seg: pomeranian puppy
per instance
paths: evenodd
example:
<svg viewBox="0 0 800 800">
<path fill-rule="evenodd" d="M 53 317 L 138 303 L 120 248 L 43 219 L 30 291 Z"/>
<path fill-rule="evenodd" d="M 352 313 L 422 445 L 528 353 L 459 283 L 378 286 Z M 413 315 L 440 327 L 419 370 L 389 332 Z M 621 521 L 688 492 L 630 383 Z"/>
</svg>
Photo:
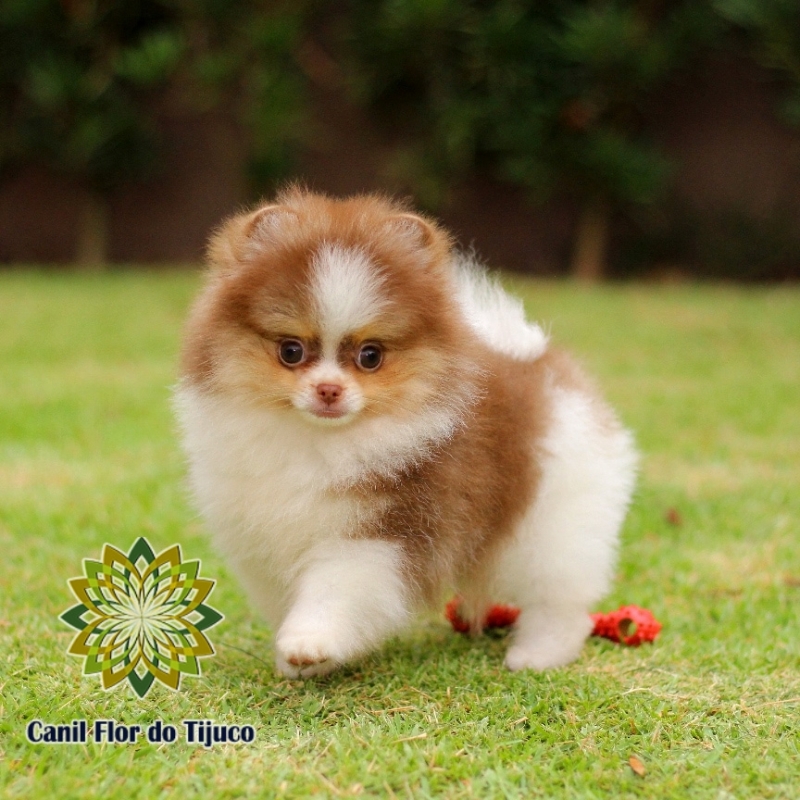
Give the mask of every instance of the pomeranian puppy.
<svg viewBox="0 0 800 800">
<path fill-rule="evenodd" d="M 470 259 L 454 251 L 449 235 L 434 222 L 378 195 L 336 199 L 292 188 L 271 203 L 227 221 L 210 241 L 208 280 L 190 315 L 182 355 L 182 380 L 175 396 L 195 498 L 211 530 L 257 607 L 274 628 L 277 670 L 289 677 L 321 675 L 369 651 L 407 625 L 416 609 L 439 605 L 447 589 L 462 596 L 461 612 L 477 634 L 492 602 L 514 603 L 521 608 L 505 661 L 510 670 L 555 668 L 576 659 L 592 626 L 588 612 L 609 588 L 618 536 L 634 483 L 635 455 L 631 438 L 574 363 L 563 353 L 550 348 L 543 330 L 525 320 L 523 309 Z"/>
</svg>

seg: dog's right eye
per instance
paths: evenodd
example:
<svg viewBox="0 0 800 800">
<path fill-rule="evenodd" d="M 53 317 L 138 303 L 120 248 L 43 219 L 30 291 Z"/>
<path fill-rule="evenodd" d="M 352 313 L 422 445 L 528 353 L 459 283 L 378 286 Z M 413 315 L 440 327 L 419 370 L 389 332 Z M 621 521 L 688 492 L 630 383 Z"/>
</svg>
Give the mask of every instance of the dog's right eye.
<svg viewBox="0 0 800 800">
<path fill-rule="evenodd" d="M 305 359 L 306 354 L 304 346 L 301 341 L 294 339 L 284 339 L 279 344 L 278 353 L 280 361 L 285 365 L 291 367 L 301 364 Z"/>
</svg>

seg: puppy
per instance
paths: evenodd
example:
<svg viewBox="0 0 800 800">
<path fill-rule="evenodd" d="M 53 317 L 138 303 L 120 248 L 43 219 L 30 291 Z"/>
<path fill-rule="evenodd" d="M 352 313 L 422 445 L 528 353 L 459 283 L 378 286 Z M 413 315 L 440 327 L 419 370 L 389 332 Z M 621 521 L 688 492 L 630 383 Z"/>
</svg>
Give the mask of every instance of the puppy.
<svg viewBox="0 0 800 800">
<path fill-rule="evenodd" d="M 195 498 L 212 532 L 257 607 L 274 628 L 277 670 L 290 677 L 321 675 L 369 651 L 407 625 L 417 609 L 440 604 L 446 589 L 462 596 L 462 613 L 477 634 L 492 602 L 514 603 L 522 609 L 505 660 L 510 670 L 555 668 L 576 659 L 591 628 L 588 612 L 609 588 L 618 536 L 634 482 L 635 456 L 631 438 L 568 356 L 551 348 L 540 327 L 526 322 L 522 308 L 469 259 L 454 251 L 449 236 L 435 223 L 377 195 L 337 199 L 291 188 L 274 202 L 227 221 L 210 241 L 207 282 L 189 317 L 182 356 L 182 377 L 176 400 Z"/>
</svg>

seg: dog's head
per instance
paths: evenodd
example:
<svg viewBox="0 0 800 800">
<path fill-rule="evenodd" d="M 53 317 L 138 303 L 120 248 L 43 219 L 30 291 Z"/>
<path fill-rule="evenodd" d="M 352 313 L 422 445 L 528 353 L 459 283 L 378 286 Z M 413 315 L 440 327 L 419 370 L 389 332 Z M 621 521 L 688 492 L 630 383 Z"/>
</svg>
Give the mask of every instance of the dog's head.
<svg viewBox="0 0 800 800">
<path fill-rule="evenodd" d="M 455 306 L 449 237 L 434 223 L 383 198 L 372 195 L 339 200 L 294 189 L 279 196 L 275 202 L 229 220 L 211 240 L 209 281 L 190 319 L 183 356 L 184 379 L 211 392 L 232 393 L 254 405 L 299 414 L 313 424 L 330 427 L 346 425 L 366 416 L 387 415 L 401 418 L 413 414 L 444 394 L 464 345 L 465 329 Z"/>
</svg>

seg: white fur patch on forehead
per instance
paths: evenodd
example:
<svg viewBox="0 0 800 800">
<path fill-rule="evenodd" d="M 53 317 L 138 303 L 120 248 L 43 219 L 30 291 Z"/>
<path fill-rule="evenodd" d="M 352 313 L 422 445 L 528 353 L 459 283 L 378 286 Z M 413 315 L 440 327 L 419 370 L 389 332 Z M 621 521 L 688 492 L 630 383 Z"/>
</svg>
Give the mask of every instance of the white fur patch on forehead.
<svg viewBox="0 0 800 800">
<path fill-rule="evenodd" d="M 328 244 L 321 247 L 314 257 L 312 264 L 311 292 L 316 316 L 324 340 L 338 342 L 347 334 L 359 329 L 375 319 L 388 302 L 382 291 L 384 280 L 364 252 L 357 249 Z"/>
</svg>

